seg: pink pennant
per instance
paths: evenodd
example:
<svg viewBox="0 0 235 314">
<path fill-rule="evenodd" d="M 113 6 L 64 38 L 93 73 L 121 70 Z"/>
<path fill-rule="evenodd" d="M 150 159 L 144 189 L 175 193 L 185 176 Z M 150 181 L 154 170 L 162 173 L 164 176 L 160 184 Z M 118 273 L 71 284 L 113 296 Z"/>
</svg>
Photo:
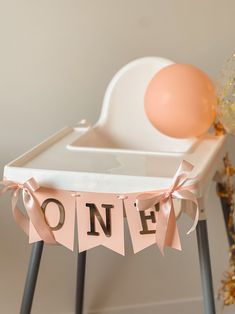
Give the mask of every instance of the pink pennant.
<svg viewBox="0 0 235 314">
<path fill-rule="evenodd" d="M 116 194 L 98 193 L 82 193 L 77 198 L 77 212 L 78 230 L 79 252 L 81 252 L 99 245 L 102 245 L 124 256 L 124 232 L 123 209 L 123 202 Z"/>
<path fill-rule="evenodd" d="M 132 241 L 133 248 L 134 254 L 148 247 L 156 242 L 156 216 L 157 212 L 156 212 L 155 208 L 150 208 L 143 211 L 138 211 L 136 205 L 135 206 L 136 200 L 136 194 L 129 194 L 127 198 L 124 202 L 125 202 L 125 210 L 127 218 L 129 228 Z"/>
<path fill-rule="evenodd" d="M 75 216 L 75 199 L 70 191 L 59 190 L 46 188 L 42 188 L 34 193 L 34 198 L 38 201 L 44 213 L 46 221 L 53 233 L 55 240 L 60 244 L 72 250 L 73 250 L 74 246 L 74 238 Z M 33 243 L 41 240 L 41 237 L 40 237 L 31 221 L 30 220 L 29 233 L 29 242 Z"/>
</svg>

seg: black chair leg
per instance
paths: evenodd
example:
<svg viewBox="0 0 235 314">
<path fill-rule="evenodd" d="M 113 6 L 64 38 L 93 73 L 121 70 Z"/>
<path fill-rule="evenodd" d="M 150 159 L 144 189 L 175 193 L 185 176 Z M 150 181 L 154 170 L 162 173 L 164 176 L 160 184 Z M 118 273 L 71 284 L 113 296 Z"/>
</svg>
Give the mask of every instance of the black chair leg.
<svg viewBox="0 0 235 314">
<path fill-rule="evenodd" d="M 85 289 L 85 280 L 86 262 L 86 250 L 85 252 L 79 253 L 77 259 L 77 277 L 76 296 L 75 314 L 82 314 L 83 312 L 84 291 Z"/>
<path fill-rule="evenodd" d="M 43 241 L 40 241 L 33 244 L 30 260 L 24 290 L 22 301 L 21 305 L 20 314 L 30 314 L 32 306 L 35 289 L 36 286 L 39 269 L 44 243 Z"/>
<path fill-rule="evenodd" d="M 204 300 L 204 313 L 207 314 L 214 314 L 216 313 L 215 308 L 215 302 L 214 297 L 213 284 L 211 266 L 209 249 L 209 245 L 207 227 L 207 221 L 205 220 L 201 220 L 198 222 L 197 229 L 197 239 L 199 256 L 201 275 L 202 285 Z"/>
</svg>

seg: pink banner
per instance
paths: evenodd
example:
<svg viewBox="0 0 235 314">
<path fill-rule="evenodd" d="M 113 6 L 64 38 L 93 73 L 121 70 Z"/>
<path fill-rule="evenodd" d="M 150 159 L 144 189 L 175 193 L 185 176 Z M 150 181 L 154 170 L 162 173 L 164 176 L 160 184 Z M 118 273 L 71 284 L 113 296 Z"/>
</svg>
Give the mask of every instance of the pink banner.
<svg viewBox="0 0 235 314">
<path fill-rule="evenodd" d="M 8 191 L 12 191 L 12 208 L 13 216 L 18 225 L 29 235 L 29 242 L 32 243 L 42 240 L 47 243 L 54 244 L 58 243 L 72 250 L 74 249 L 75 211 L 77 215 L 77 223 L 79 252 L 84 251 L 97 246 L 102 245 L 120 254 L 124 255 L 124 216 L 123 209 L 125 211 L 130 231 L 134 252 L 136 253 L 153 244 L 156 243 L 163 255 L 165 246 L 167 246 L 180 250 L 181 246 L 175 214 L 174 200 L 190 200 L 194 205 L 194 222 L 188 233 L 192 232 L 196 227 L 199 216 L 199 211 L 197 198 L 193 192 L 196 188 L 194 185 L 185 185 L 194 166 L 183 160 L 175 175 L 169 188 L 163 190 L 157 189 L 153 191 L 136 193 L 129 193 L 122 195 L 108 193 L 76 192 L 40 187 L 32 177 L 24 183 L 18 183 L 5 180 L 0 183 L 4 186 L 0 191 L 0 195 Z M 23 213 L 17 205 L 20 194 L 22 196 L 23 202 L 27 212 L 28 216 Z"/>
</svg>

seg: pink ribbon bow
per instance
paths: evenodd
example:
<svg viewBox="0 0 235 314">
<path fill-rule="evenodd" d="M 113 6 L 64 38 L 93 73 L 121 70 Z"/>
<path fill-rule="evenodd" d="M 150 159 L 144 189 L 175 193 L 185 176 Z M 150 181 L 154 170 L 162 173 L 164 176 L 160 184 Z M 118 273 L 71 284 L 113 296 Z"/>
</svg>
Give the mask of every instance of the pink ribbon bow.
<svg viewBox="0 0 235 314">
<path fill-rule="evenodd" d="M 38 203 L 33 194 L 33 193 L 39 189 L 39 186 L 33 177 L 23 184 L 19 184 L 8 180 L 0 181 L 0 185 L 4 186 L 0 191 L 0 195 L 1 195 L 10 190 L 14 191 L 13 192 L 12 197 L 12 211 L 14 219 L 16 222 L 23 230 L 29 236 L 29 221 L 31 221 L 41 239 L 47 243 L 53 244 L 57 243 L 52 232 L 50 228 L 46 222 L 42 211 Z M 24 215 L 20 209 L 17 206 L 18 198 L 19 200 L 20 191 L 22 191 L 22 199 L 28 215 L 28 217 Z"/>
<path fill-rule="evenodd" d="M 196 212 L 194 222 L 191 228 L 187 233 L 188 234 L 195 230 L 198 220 L 199 216 L 199 212 L 197 198 L 191 190 L 194 186 L 188 186 L 183 187 L 183 185 L 188 179 L 189 175 L 193 168 L 193 165 L 188 162 L 183 160 L 178 169 L 173 179 L 173 183 L 168 190 L 162 190 L 155 193 L 144 193 L 137 196 L 136 201 L 136 205 L 138 210 L 145 210 L 155 206 L 158 204 L 160 205 L 159 211 L 157 211 L 156 216 L 157 223 L 156 228 L 156 241 L 159 248 L 162 254 L 164 255 L 164 247 L 168 246 L 176 249 L 181 250 L 181 244 L 177 225 L 176 220 L 174 208 L 173 199 L 182 199 L 189 200 L 196 204 Z"/>
</svg>

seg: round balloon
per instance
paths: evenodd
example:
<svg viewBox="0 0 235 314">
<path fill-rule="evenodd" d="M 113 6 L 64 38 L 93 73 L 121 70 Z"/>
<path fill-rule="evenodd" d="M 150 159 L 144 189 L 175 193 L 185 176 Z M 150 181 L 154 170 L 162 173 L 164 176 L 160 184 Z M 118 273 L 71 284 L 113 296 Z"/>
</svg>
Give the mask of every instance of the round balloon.
<svg viewBox="0 0 235 314">
<path fill-rule="evenodd" d="M 195 66 L 184 64 L 173 64 L 161 69 L 153 78 L 148 85 L 145 96 L 145 111 L 152 125 L 162 133 L 171 137 L 180 138 L 187 138 L 199 136 L 206 133 L 215 119 L 217 98 L 215 88 L 212 82 L 206 74 Z"/>
</svg>

